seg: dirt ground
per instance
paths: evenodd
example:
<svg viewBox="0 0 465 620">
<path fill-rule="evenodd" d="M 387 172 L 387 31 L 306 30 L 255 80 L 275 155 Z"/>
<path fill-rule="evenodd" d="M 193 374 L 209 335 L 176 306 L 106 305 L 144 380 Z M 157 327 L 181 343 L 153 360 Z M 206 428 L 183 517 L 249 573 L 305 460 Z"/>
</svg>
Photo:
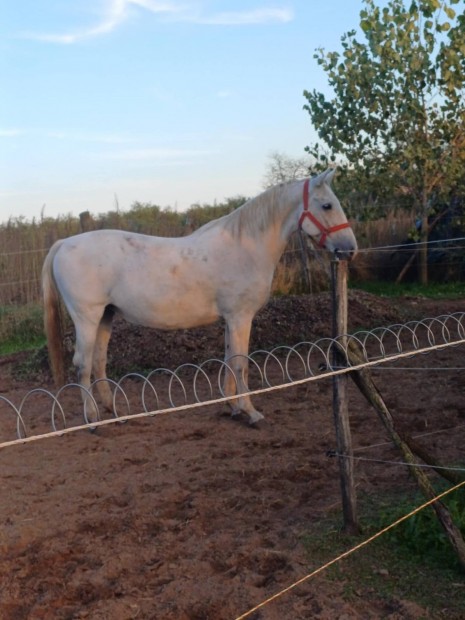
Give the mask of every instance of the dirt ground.
<svg viewBox="0 0 465 620">
<path fill-rule="evenodd" d="M 98 432 L 83 431 L 0 450 L 2 501 L 0 505 L 0 619 L 5 620 L 38 619 L 145 620 L 233 620 L 318 567 L 303 541 L 306 531 L 340 505 L 338 462 L 326 454 L 335 447 L 332 413 L 332 386 L 328 379 L 255 397 L 254 402 L 267 418 L 255 428 L 228 416 L 224 406 L 212 406 L 98 428 Z M 447 462 L 462 461 L 465 424 L 463 350 L 462 345 L 373 371 L 373 376 L 395 418 L 413 435 L 451 428 L 455 431 L 422 438 L 423 445 Z M 427 609 L 396 595 L 386 600 L 359 583 L 357 600 L 345 598 L 343 581 L 329 580 L 324 573 L 291 590 L 250 616 L 253 620 L 336 619 L 416 619 L 433 617 Z M 165 334 L 116 324 L 109 360 L 115 375 L 148 368 L 174 368 L 183 363 L 195 363 L 222 356 L 222 326 Z M 251 350 L 315 340 L 331 334 L 331 310 L 327 294 L 314 296 L 276 298 L 255 318 Z M 349 303 L 350 331 L 465 310 L 465 301 L 428 301 L 412 297 L 400 303 L 351 290 Z M 53 387 L 42 354 L 27 353 L 0 359 L 0 396 L 18 406 L 29 389 Z M 354 386 L 350 385 L 351 425 L 355 450 L 387 440 L 383 427 Z M 404 469 L 361 461 L 356 463 L 357 492 L 368 494 L 412 484 Z M 26 426 L 32 434 L 50 430 L 50 399 L 40 391 L 30 395 L 23 409 Z M 10 409 L 0 400 L 0 442 L 15 438 L 15 422 Z M 81 413 L 77 395 L 71 390 L 62 396 L 68 424 L 79 423 Z M 399 459 L 399 454 L 388 444 L 362 453 L 375 459 Z M 126 381 L 133 413 L 140 410 L 141 381 Z M 398 369 L 409 365 L 424 368 L 410 371 Z"/>
</svg>

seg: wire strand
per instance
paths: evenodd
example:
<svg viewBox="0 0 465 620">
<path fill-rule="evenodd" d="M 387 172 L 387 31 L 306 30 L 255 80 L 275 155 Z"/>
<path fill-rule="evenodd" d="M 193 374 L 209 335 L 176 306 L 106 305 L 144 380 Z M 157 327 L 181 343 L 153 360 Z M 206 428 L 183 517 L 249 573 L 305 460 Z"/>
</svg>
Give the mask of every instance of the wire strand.
<svg viewBox="0 0 465 620">
<path fill-rule="evenodd" d="M 463 241 L 465 242 L 465 237 L 460 237 L 456 238 L 439 240 L 433 240 L 413 242 L 407 244 L 405 243 L 382 246 L 373 247 L 369 248 L 361 248 L 357 251 L 364 253 L 376 251 L 387 250 L 391 251 L 395 249 L 399 249 L 402 248 L 410 250 L 416 249 L 421 247 L 425 245 L 430 246 L 434 245 L 454 242 Z M 459 246 L 460 249 L 463 249 L 462 246 Z M 450 249 L 446 247 L 445 249 Z"/>
<path fill-rule="evenodd" d="M 426 433 L 417 434 L 412 436 L 414 440 L 449 432 L 459 430 L 465 428 L 465 425 L 458 425 L 460 426 L 450 427 L 446 429 L 439 429 L 434 431 L 430 431 Z M 387 446 L 393 446 L 392 440 L 366 446 L 361 446 L 357 448 L 353 449 L 353 452 L 358 452 L 368 450 L 375 448 Z"/>
<path fill-rule="evenodd" d="M 371 462 L 375 463 L 399 466 L 403 466 L 426 469 L 456 471 L 465 473 L 465 468 L 460 467 L 448 466 L 431 465 L 423 463 L 410 463 L 403 461 L 395 461 L 353 456 L 354 455 L 342 454 L 335 451 L 328 451 L 327 456 L 331 458 L 333 457 L 344 458 L 349 460 Z"/>
</svg>

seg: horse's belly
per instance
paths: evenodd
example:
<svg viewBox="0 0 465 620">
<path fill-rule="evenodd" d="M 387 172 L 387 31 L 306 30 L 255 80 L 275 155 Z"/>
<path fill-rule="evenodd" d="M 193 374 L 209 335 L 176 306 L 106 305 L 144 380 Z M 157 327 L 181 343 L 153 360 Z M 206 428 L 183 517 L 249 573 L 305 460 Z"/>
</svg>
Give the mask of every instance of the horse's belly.
<svg viewBox="0 0 465 620">
<path fill-rule="evenodd" d="M 218 320 L 219 316 L 218 310 L 215 304 L 195 303 L 190 302 L 186 303 L 181 300 L 173 300 L 172 302 L 152 304 L 150 306 L 140 307 L 118 308 L 125 318 L 129 322 L 154 328 L 167 330 L 180 329 L 186 329 L 200 326 L 210 324 Z"/>
</svg>

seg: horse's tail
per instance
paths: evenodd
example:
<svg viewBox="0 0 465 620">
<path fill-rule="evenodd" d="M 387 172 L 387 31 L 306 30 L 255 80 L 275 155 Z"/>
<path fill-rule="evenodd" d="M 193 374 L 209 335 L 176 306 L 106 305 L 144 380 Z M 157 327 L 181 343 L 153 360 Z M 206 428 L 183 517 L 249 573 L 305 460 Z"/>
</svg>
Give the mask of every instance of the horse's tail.
<svg viewBox="0 0 465 620">
<path fill-rule="evenodd" d="M 53 274 L 53 261 L 55 256 L 61 245 L 62 241 L 57 241 L 50 250 L 45 259 L 42 270 L 42 287 L 44 306 L 44 326 L 47 342 L 49 360 L 52 373 L 56 386 L 60 387 L 65 384 L 64 357 L 63 330 L 62 317 L 60 303 L 60 297 Z"/>
</svg>

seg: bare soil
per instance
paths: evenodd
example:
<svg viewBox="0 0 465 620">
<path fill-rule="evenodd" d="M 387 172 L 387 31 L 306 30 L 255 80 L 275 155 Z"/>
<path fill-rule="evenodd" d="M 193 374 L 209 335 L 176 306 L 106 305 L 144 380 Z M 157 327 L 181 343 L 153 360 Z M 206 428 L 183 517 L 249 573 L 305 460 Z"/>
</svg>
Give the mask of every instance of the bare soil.
<svg viewBox="0 0 465 620">
<path fill-rule="evenodd" d="M 144 620 L 232 620 L 319 567 L 303 540 L 307 531 L 340 507 L 338 463 L 326 453 L 335 448 L 330 380 L 323 380 L 255 397 L 254 402 L 267 418 L 254 429 L 243 420 L 232 420 L 221 405 L 105 426 L 94 433 L 83 431 L 0 450 L 2 486 L 0 545 L 0 618 L 4 620 L 41 619 Z M 462 346 L 410 359 L 397 366 L 418 365 L 423 370 L 375 370 L 372 375 L 397 421 L 413 435 L 450 428 L 454 431 L 423 437 L 422 444 L 446 462 L 462 462 L 465 418 L 463 350 Z M 330 580 L 324 572 L 279 597 L 250 616 L 253 620 L 336 619 L 465 618 L 465 589 L 457 587 L 457 600 L 445 601 L 440 616 L 397 593 L 382 597 L 360 582 L 356 596 L 347 597 L 343 580 Z M 171 368 L 222 356 L 222 326 L 166 334 L 116 323 L 109 359 L 115 376 L 148 368 Z M 328 295 L 274 298 L 254 321 L 251 350 L 265 349 L 331 335 L 331 310 Z M 349 303 L 350 331 L 465 310 L 465 301 L 433 301 L 410 297 L 398 302 L 352 290 Z M 30 389 L 53 389 L 43 354 L 24 353 L 0 359 L 0 442 L 14 439 L 15 419 L 2 397 L 18 405 Z M 368 495 L 413 487 L 405 469 L 361 461 L 356 464 L 357 491 Z M 374 411 L 351 384 L 349 393 L 354 449 L 386 442 L 386 434 Z M 50 399 L 40 391 L 30 395 L 23 409 L 26 426 L 32 434 L 50 430 Z M 72 390 L 62 396 L 68 423 L 79 423 L 80 409 L 77 396 Z M 400 459 L 389 443 L 362 454 L 379 459 Z M 127 382 L 133 412 L 138 412 L 142 380 Z"/>
</svg>

